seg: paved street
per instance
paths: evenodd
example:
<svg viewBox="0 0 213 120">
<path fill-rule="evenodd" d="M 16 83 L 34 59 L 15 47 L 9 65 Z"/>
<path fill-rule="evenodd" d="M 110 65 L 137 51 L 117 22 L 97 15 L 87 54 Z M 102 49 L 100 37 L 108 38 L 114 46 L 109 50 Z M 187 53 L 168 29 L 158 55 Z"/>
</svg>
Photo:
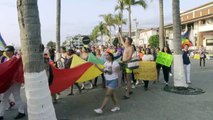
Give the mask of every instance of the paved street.
<svg viewBox="0 0 213 120">
<path fill-rule="evenodd" d="M 198 60 L 192 60 L 192 65 L 191 78 L 192 82 L 191 87 L 197 87 L 207 91 L 203 94 L 199 95 L 180 95 L 163 91 L 164 86 L 163 82 L 162 73 L 161 76 L 161 82 L 156 84 L 150 83 L 149 91 L 145 92 L 140 85 L 135 88 L 133 94 L 129 100 L 123 100 L 122 97 L 124 94 L 124 88 L 117 91 L 118 96 L 121 109 L 118 113 L 113 113 L 109 110 L 112 108 L 112 102 L 107 106 L 105 110 L 103 115 L 97 115 L 93 110 L 99 107 L 103 99 L 104 95 L 104 90 L 100 87 L 89 91 L 81 95 L 77 95 L 66 97 L 66 92 L 55 106 L 56 113 L 59 120 L 213 120 L 213 91 L 212 87 L 213 83 L 213 61 L 207 61 L 207 65 L 206 69 L 202 69 L 199 67 Z M 6 112 L 5 120 L 12 120 L 16 114 L 16 110 L 11 110 Z M 170 85 L 173 85 L 171 77 Z"/>
</svg>

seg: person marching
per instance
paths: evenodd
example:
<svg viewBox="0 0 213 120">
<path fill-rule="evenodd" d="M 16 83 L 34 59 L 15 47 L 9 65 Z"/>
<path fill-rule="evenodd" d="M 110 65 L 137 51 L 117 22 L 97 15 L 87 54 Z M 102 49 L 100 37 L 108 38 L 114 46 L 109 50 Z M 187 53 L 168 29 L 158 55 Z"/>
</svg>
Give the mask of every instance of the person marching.
<svg viewBox="0 0 213 120">
<path fill-rule="evenodd" d="M 133 40 L 129 37 L 125 37 L 125 39 L 123 39 L 123 37 L 121 35 L 120 30 L 118 33 L 120 39 L 119 39 L 122 44 L 124 47 L 124 49 L 122 61 L 121 63 L 123 64 L 127 64 L 132 58 L 133 50 L 132 44 Z M 131 82 L 130 78 L 132 73 L 132 70 L 126 67 L 125 69 L 126 75 L 126 79 L 127 85 L 126 89 L 127 88 L 125 96 L 124 94 L 124 99 L 128 99 L 130 98 L 130 94 L 134 93 L 131 91 Z"/>
<path fill-rule="evenodd" d="M 168 67 L 164 65 L 162 65 L 163 73 L 166 86 L 168 86 L 169 79 L 169 75 L 171 70 L 171 66 L 169 67 Z M 162 52 L 164 52 L 168 54 L 172 54 L 169 47 L 167 46 L 163 48 Z"/>
<path fill-rule="evenodd" d="M 142 58 L 143 61 L 153 61 L 154 60 L 154 56 L 151 54 L 151 50 L 148 48 L 146 48 L 145 53 Z M 147 91 L 148 90 L 148 86 L 149 82 L 148 80 L 144 80 L 144 90 Z"/>
<path fill-rule="evenodd" d="M 190 52 L 188 50 L 189 46 L 186 44 L 184 47 L 182 58 L 183 58 L 184 70 L 184 71 L 186 78 L 186 82 L 189 84 L 191 84 L 190 75 L 190 68 L 191 68 L 189 56 L 190 56 Z"/>
<path fill-rule="evenodd" d="M 102 114 L 103 112 L 103 110 L 110 98 L 111 98 L 114 104 L 114 108 L 110 110 L 113 112 L 119 111 L 120 109 L 120 107 L 118 107 L 118 104 L 116 96 L 115 91 L 118 86 L 118 75 L 120 68 L 118 62 L 114 61 L 114 58 L 112 53 L 108 52 L 106 54 L 106 60 L 107 60 L 104 65 L 104 69 L 101 69 L 97 64 L 96 66 L 99 70 L 103 72 L 106 80 L 106 88 L 107 88 L 105 97 L 103 102 L 100 108 L 93 110 L 98 114 Z"/>
<path fill-rule="evenodd" d="M 16 119 L 20 119 L 24 117 L 25 117 L 24 105 L 21 99 L 20 92 L 21 87 L 21 83 L 17 82 L 15 82 L 19 80 L 15 80 L 15 81 L 11 87 L 3 94 L 3 98 L 2 101 L 0 105 L 0 120 L 3 120 L 4 119 L 3 115 L 4 116 L 5 107 L 7 106 L 7 101 L 8 103 L 9 97 L 12 93 L 13 95 L 18 108 L 18 115 L 14 118 Z M 6 46 L 5 50 L 7 57 L 8 55 L 8 60 L 14 58 L 12 57 L 17 57 L 14 54 L 15 49 L 14 48 L 13 46 Z"/>
</svg>

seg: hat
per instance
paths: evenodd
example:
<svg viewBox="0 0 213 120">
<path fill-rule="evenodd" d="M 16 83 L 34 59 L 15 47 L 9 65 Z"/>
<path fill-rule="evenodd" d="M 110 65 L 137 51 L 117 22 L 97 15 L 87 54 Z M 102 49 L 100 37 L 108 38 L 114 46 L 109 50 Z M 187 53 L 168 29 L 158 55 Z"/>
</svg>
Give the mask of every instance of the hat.
<svg viewBox="0 0 213 120">
<path fill-rule="evenodd" d="M 4 51 L 4 47 L 0 46 L 0 51 Z"/>
<path fill-rule="evenodd" d="M 8 52 L 14 52 L 15 50 L 16 49 L 12 46 L 6 46 L 5 51 Z"/>
</svg>

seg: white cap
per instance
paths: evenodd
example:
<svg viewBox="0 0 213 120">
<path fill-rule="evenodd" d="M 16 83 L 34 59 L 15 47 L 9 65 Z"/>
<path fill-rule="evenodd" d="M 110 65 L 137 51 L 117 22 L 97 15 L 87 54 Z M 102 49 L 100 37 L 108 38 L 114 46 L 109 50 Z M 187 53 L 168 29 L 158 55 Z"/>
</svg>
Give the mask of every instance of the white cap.
<svg viewBox="0 0 213 120">
<path fill-rule="evenodd" d="M 4 47 L 0 46 L 0 51 L 4 51 Z"/>
</svg>

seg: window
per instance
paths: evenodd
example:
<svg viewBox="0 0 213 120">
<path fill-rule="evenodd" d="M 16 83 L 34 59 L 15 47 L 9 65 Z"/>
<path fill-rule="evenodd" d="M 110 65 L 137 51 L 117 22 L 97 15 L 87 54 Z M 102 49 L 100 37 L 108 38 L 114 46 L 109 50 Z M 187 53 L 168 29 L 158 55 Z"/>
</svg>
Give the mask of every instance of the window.
<svg viewBox="0 0 213 120">
<path fill-rule="evenodd" d="M 202 20 L 201 23 L 201 25 L 205 25 L 206 24 L 206 20 Z"/>
<path fill-rule="evenodd" d="M 207 39 L 206 41 L 206 45 L 209 46 L 213 46 L 213 39 Z"/>
</svg>

